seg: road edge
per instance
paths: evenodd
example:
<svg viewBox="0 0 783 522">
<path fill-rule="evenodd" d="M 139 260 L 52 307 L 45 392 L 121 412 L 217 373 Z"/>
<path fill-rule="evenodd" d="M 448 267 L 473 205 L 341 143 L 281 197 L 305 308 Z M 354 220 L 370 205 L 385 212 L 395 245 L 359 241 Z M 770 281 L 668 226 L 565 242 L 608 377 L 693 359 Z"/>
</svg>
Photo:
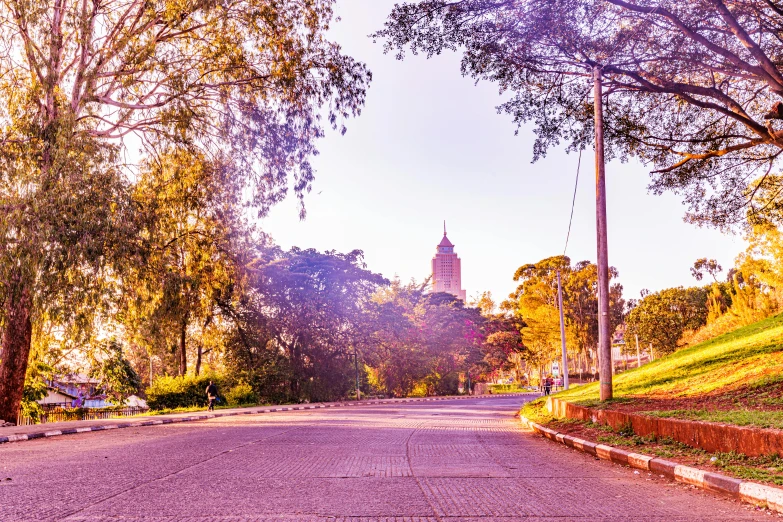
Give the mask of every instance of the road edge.
<svg viewBox="0 0 783 522">
<path fill-rule="evenodd" d="M 745 481 L 714 472 L 707 471 L 651 456 L 631 452 L 608 445 L 595 443 L 576 437 L 558 432 L 531 421 L 520 414 L 520 420 L 523 425 L 552 441 L 561 443 L 569 447 L 592 455 L 598 458 L 642 470 L 654 472 L 675 481 L 695 486 L 707 491 L 718 493 L 755 505 L 765 507 L 779 513 L 783 513 L 783 489 L 753 482 Z"/>
<path fill-rule="evenodd" d="M 487 398 L 496 398 L 529 395 L 525 393 L 515 393 L 513 394 L 496 394 L 465 396 L 453 396 L 395 399 L 382 399 L 370 401 L 323 403 L 288 406 L 264 407 L 254 407 L 239 411 L 193 415 L 172 414 L 178 416 L 168 416 L 162 415 L 155 419 L 133 422 L 116 422 L 94 426 L 79 427 L 56 429 L 56 423 L 50 423 L 52 429 L 24 434 L 0 436 L 0 445 L 15 442 L 20 442 L 75 434 L 118 429 L 154 426 L 187 422 L 197 422 L 217 418 L 244 415 L 255 415 L 269 413 L 340 407 L 394 404 L 417 402 Z"/>
</svg>

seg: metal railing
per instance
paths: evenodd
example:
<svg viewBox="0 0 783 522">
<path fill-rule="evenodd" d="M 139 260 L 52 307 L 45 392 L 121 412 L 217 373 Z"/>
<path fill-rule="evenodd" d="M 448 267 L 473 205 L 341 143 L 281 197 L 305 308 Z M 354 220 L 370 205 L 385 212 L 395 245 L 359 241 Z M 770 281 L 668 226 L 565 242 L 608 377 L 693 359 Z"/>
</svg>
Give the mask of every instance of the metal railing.
<svg viewBox="0 0 783 522">
<path fill-rule="evenodd" d="M 121 408 L 74 408 L 70 409 L 66 408 L 56 409 L 41 413 L 38 420 L 22 415 L 18 418 L 17 425 L 21 426 L 59 422 L 91 420 L 105 419 L 119 417 L 127 417 L 144 414 L 148 412 L 150 408 L 134 407 L 125 407 Z"/>
</svg>

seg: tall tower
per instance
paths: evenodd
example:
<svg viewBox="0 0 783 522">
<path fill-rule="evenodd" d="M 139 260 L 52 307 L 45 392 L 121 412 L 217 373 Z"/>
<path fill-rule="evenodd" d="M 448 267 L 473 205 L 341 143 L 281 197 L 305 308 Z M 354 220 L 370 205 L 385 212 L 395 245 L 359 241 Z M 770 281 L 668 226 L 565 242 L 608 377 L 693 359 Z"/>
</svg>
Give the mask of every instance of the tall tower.
<svg viewBox="0 0 783 522">
<path fill-rule="evenodd" d="M 466 303 L 466 291 L 461 288 L 461 260 L 454 251 L 454 246 L 447 237 L 446 230 L 446 225 L 444 220 L 444 235 L 437 247 L 436 255 L 432 260 L 432 288 L 433 292 L 447 292 L 461 299 Z"/>
</svg>

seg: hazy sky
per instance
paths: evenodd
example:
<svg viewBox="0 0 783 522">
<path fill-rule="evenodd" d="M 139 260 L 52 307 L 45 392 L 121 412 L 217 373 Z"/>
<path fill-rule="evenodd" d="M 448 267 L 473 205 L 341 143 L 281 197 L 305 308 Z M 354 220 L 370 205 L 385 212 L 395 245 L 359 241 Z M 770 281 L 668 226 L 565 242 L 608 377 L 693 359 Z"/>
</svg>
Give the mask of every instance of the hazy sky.
<svg viewBox="0 0 783 522">
<path fill-rule="evenodd" d="M 516 287 L 511 277 L 518 266 L 563 253 L 576 173 L 577 155 L 553 149 L 544 160 L 531 164 L 533 137 L 530 127 L 521 129 L 517 137 L 510 116 L 497 114 L 496 107 L 502 100 L 494 83 L 475 83 L 459 74 L 459 54 L 448 54 L 429 59 L 409 56 L 401 63 L 366 36 L 381 27 L 396 0 L 337 0 L 337 13 L 343 19 L 334 26 L 334 39 L 343 45 L 345 52 L 366 63 L 375 75 L 362 116 L 349 122 L 346 136 L 332 132 L 321 143 L 314 189 L 306 199 L 307 219 L 300 223 L 294 197 L 274 208 L 261 225 L 282 246 L 344 251 L 363 249 L 369 269 L 387 276 L 421 280 L 429 275 L 431 259 L 442 236 L 443 219 L 447 220 L 448 234 L 462 260 L 462 280 L 469 297 L 488 289 L 499 302 Z M 618 268 L 626 297 L 638 298 L 640 290 L 696 284 L 688 269 L 698 257 L 714 257 L 727 269 L 744 246 L 742 239 L 684 223 L 682 201 L 674 195 L 656 196 L 647 193 L 648 172 L 638 164 L 614 162 L 607 166 L 609 238 L 609 263 Z M 568 254 L 573 261 L 596 259 L 593 150 L 584 153 Z"/>
</svg>

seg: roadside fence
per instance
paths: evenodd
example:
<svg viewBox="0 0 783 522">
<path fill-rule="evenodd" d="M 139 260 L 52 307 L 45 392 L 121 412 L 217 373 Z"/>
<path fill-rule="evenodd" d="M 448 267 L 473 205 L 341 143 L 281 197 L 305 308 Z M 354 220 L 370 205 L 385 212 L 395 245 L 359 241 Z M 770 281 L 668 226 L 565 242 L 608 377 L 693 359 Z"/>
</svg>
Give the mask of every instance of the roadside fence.
<svg viewBox="0 0 783 522">
<path fill-rule="evenodd" d="M 41 424 L 56 422 L 73 421 L 105 419 L 119 417 L 127 417 L 145 414 L 149 411 L 149 408 L 135 407 L 119 407 L 117 408 L 58 408 L 46 410 L 39 415 L 37 420 L 28 416 L 20 415 L 17 422 L 18 426 Z"/>
</svg>

